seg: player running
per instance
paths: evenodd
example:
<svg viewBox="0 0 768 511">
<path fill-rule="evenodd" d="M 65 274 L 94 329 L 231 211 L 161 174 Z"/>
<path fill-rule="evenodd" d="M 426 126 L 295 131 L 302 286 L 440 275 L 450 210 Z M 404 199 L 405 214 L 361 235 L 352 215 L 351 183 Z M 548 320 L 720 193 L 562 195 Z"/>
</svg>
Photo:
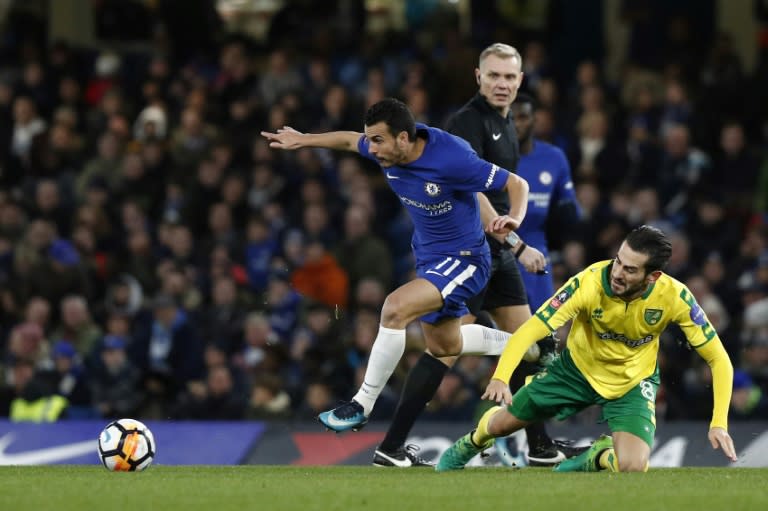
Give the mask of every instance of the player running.
<svg viewBox="0 0 768 511">
<path fill-rule="evenodd" d="M 493 217 L 486 228 L 491 232 L 504 234 L 520 225 L 527 207 L 528 184 L 503 168 L 481 159 L 464 140 L 438 129 L 415 123 L 413 115 L 403 103 L 394 99 L 385 99 L 372 106 L 365 115 L 364 134 L 353 132 L 332 132 L 321 134 L 303 134 L 286 127 L 276 133 L 262 132 L 273 148 L 296 149 L 309 146 L 356 152 L 379 163 L 389 185 L 408 212 L 414 224 L 412 245 L 416 261 L 416 279 L 401 286 L 387 296 L 382 308 L 379 332 L 373 345 L 362 386 L 351 400 L 334 409 L 321 413 L 317 418 L 329 429 L 339 432 L 358 429 L 365 425 L 376 401 L 404 352 L 407 324 L 420 318 L 427 349 L 436 357 L 464 354 L 500 354 L 508 337 L 506 333 L 476 325 L 460 326 L 460 318 L 467 313 L 466 300 L 481 291 L 486 284 L 490 273 L 490 253 L 481 221 L 476 192 L 505 189 L 510 205 L 508 214 Z"/>
</svg>

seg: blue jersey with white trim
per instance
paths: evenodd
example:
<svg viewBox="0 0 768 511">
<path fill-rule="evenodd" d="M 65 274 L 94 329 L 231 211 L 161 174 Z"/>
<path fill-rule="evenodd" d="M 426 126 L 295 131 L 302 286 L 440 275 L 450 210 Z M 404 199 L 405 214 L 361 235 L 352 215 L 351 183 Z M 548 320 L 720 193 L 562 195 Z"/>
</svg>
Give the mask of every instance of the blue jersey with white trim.
<svg viewBox="0 0 768 511">
<path fill-rule="evenodd" d="M 382 169 L 389 185 L 409 213 L 414 225 L 412 245 L 417 260 L 434 255 L 477 255 L 490 254 L 480 217 L 478 203 L 475 193 L 490 190 L 498 190 L 504 187 L 509 176 L 508 171 L 480 158 L 467 142 L 442 130 L 417 123 L 418 136 L 427 140 L 420 158 L 410 163 Z M 365 136 L 358 141 L 358 150 L 363 157 L 376 160 L 369 152 L 369 143 Z"/>
<path fill-rule="evenodd" d="M 575 204 L 579 215 L 581 215 L 574 191 L 569 164 L 563 152 L 555 146 L 534 138 L 532 151 L 528 154 L 521 154 L 516 174 L 529 182 L 529 202 L 525 217 L 520 227 L 516 231 L 525 242 L 539 250 L 547 257 L 548 251 L 546 236 L 546 222 L 551 205 L 556 205 L 571 202 Z"/>
</svg>

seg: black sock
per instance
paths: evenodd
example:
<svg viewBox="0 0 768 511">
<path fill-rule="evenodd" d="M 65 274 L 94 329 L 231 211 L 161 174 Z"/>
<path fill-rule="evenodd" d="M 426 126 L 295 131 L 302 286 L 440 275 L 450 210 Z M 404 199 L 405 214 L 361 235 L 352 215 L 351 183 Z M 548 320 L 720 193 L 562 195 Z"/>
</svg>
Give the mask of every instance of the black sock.
<svg viewBox="0 0 768 511">
<path fill-rule="evenodd" d="M 543 423 L 534 423 L 525 428 L 529 448 L 545 448 L 549 447 L 553 444 L 552 440 L 549 436 Z M 537 365 L 522 361 L 513 373 L 510 383 L 510 387 L 513 393 L 523 386 L 524 386 L 526 377 L 536 373 L 538 369 Z"/>
<path fill-rule="evenodd" d="M 408 373 L 394 417 L 385 437 L 380 446 L 383 451 L 390 452 L 394 451 L 403 445 L 415 422 L 427 404 L 433 397 L 443 378 L 448 369 L 446 365 L 428 353 L 424 353 Z"/>
<path fill-rule="evenodd" d="M 553 443 L 546 430 L 544 423 L 539 422 L 528 425 L 525 429 L 528 443 L 529 445 L 529 449 L 536 448 L 547 448 L 553 445 Z"/>
</svg>

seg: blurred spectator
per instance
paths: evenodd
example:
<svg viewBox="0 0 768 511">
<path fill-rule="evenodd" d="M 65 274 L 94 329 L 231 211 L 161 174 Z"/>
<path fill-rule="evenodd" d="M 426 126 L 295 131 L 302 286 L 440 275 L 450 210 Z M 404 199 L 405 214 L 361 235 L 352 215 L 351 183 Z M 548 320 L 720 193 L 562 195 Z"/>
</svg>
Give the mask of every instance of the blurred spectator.
<svg viewBox="0 0 768 511">
<path fill-rule="evenodd" d="M 744 322 L 741 334 L 742 351 L 741 366 L 748 374 L 762 385 L 768 384 L 768 301 L 765 297 L 766 291 L 762 291 L 764 297 L 749 304 L 744 311 Z"/>
<path fill-rule="evenodd" d="M 171 154 L 176 165 L 182 168 L 194 168 L 205 156 L 207 150 L 212 146 L 217 134 L 216 129 L 211 125 L 206 123 L 200 112 L 191 108 L 187 108 L 181 114 L 180 126 L 171 134 Z"/>
<path fill-rule="evenodd" d="M 202 312 L 201 323 L 201 336 L 208 342 L 215 342 L 222 347 L 227 355 L 240 351 L 242 339 L 242 327 L 246 313 L 243 307 L 237 301 L 237 287 L 234 280 L 227 276 L 217 277 L 213 282 L 211 294 L 211 304 Z"/>
<path fill-rule="evenodd" d="M 297 70 L 292 66 L 286 51 L 282 49 L 276 49 L 269 56 L 267 69 L 261 76 L 259 87 L 259 91 L 261 98 L 266 105 L 274 104 L 280 95 L 287 92 L 302 90 L 302 82 L 301 77 Z"/>
<path fill-rule="evenodd" d="M 50 345 L 44 336 L 42 328 L 36 323 L 23 323 L 13 328 L 10 333 L 7 346 L 7 353 L 5 359 L 12 364 L 16 361 L 20 360 L 30 363 L 34 367 L 45 366 L 49 358 Z"/>
<path fill-rule="evenodd" d="M 90 298 L 91 294 L 91 285 L 79 254 L 70 240 L 58 238 L 51 242 L 46 251 L 46 256 L 37 262 L 30 270 L 29 274 L 26 278 L 27 286 L 26 291 L 28 296 L 41 296 L 45 298 L 51 303 L 59 303 L 66 295 L 75 294 Z"/>
<path fill-rule="evenodd" d="M 275 269 L 271 274 L 268 283 L 265 305 L 266 305 L 271 327 L 281 340 L 287 340 L 290 334 L 297 325 L 301 297 L 289 284 L 289 276 L 286 270 Z"/>
<path fill-rule="evenodd" d="M 30 362 L 22 359 L 18 359 L 6 366 L 5 376 L 4 380 L 0 383 L 0 416 L 6 417 L 10 417 L 12 403 L 23 395 L 25 389 L 34 376 L 34 365 Z"/>
<path fill-rule="evenodd" d="M 330 307 L 346 308 L 349 292 L 349 282 L 347 274 L 338 264 L 334 258 L 326 249 L 323 243 L 319 241 L 310 241 L 306 246 L 302 263 L 291 275 L 291 283 L 295 290 L 307 298 L 318 301 Z"/>
<path fill-rule="evenodd" d="M 595 110 L 584 113 L 579 119 L 577 125 L 578 141 L 572 150 L 569 156 L 574 173 L 574 178 L 577 183 L 586 180 L 596 180 L 602 189 L 611 189 L 618 185 L 624 176 L 623 171 L 628 166 L 627 157 L 618 141 L 611 134 L 611 129 L 607 115 L 602 110 Z"/>
<path fill-rule="evenodd" d="M 63 340 L 70 343 L 81 356 L 87 355 L 95 347 L 102 334 L 101 328 L 93 321 L 87 302 L 82 295 L 71 295 L 64 298 L 60 304 L 60 323 L 52 334 L 53 338 Z"/>
<path fill-rule="evenodd" d="M 133 417 L 138 414 L 144 398 L 142 387 L 142 374 L 133 364 L 126 354 L 126 342 L 122 337 L 114 335 L 106 335 L 103 340 L 100 347 L 100 364 L 96 367 L 91 382 L 91 389 L 95 406 L 102 417 L 107 418 Z"/>
<path fill-rule="evenodd" d="M 266 374 L 257 378 L 252 387 L 247 415 L 248 419 L 260 419 L 264 420 L 275 419 L 285 419 L 291 417 L 291 399 L 287 392 L 283 390 L 281 382 L 279 378 L 273 375 Z"/>
<path fill-rule="evenodd" d="M 64 204 L 64 200 L 61 194 L 61 190 L 57 182 L 52 179 L 40 179 L 37 182 L 34 192 L 34 202 L 30 208 L 32 215 L 36 218 L 45 220 L 56 226 L 57 232 L 62 233 L 66 233 L 70 232 L 72 217 L 71 210 Z"/>
<path fill-rule="evenodd" d="M 13 422 L 55 422 L 65 414 L 68 403 L 66 398 L 60 395 L 44 380 L 37 377 L 31 364 L 26 361 L 20 360 L 13 364 L 10 374 L 12 387 L 7 396 L 10 400 L 8 415 Z"/>
<path fill-rule="evenodd" d="M 270 267 L 270 261 L 277 250 L 278 244 L 277 238 L 264 218 L 260 217 L 252 217 L 248 222 L 246 230 L 245 264 L 247 269 L 249 285 L 252 291 L 260 293 L 266 290 Z"/>
<path fill-rule="evenodd" d="M 370 232 L 370 217 L 368 212 L 360 206 L 351 206 L 345 211 L 344 222 L 344 229 L 345 237 L 338 243 L 335 254 L 339 264 L 349 276 L 349 287 L 352 291 L 356 289 L 359 282 L 365 278 L 373 278 L 379 281 L 386 289 L 392 285 L 392 273 L 391 256 L 385 242 Z"/>
<path fill-rule="evenodd" d="M 474 410 L 477 404 L 477 397 L 476 392 L 466 385 L 462 376 L 458 373 L 454 371 L 449 371 L 443 379 L 434 397 L 428 404 L 422 416 L 423 420 L 443 420 L 447 421 L 456 420 L 466 420 L 467 418 L 474 417 Z"/>
<path fill-rule="evenodd" d="M 246 400 L 236 393 L 230 369 L 223 365 L 219 365 L 209 369 L 206 383 L 202 384 L 198 383 L 191 385 L 181 397 L 171 414 L 172 417 L 183 419 L 210 420 L 235 420 L 245 418 Z"/>
<path fill-rule="evenodd" d="M 724 206 L 743 215 L 749 211 L 758 179 L 759 169 L 759 161 L 747 143 L 743 125 L 738 122 L 726 122 L 723 126 L 720 133 L 720 153 L 715 161 L 712 180 L 723 200 Z"/>
<path fill-rule="evenodd" d="M 688 204 L 690 194 L 699 184 L 702 179 L 710 179 L 711 162 L 709 157 L 702 151 L 691 146 L 690 132 L 687 126 L 679 124 L 669 127 L 664 137 L 664 151 L 662 165 L 659 171 L 657 183 L 662 203 L 662 209 L 666 216 L 673 216 L 681 212 Z"/>
<path fill-rule="evenodd" d="M 91 405 L 92 402 L 90 384 L 87 373 L 78 354 L 73 346 L 68 341 L 58 340 L 52 345 L 51 354 L 53 362 L 53 368 L 38 372 L 35 377 L 46 384 L 53 392 L 65 398 L 68 404 L 66 414 L 67 419 L 91 418 L 95 417 L 95 411 Z"/>
<path fill-rule="evenodd" d="M 24 312 L 24 321 L 27 322 L 36 324 L 44 331 L 48 330 L 51 317 L 51 306 L 49 302 L 43 298 L 39 297 L 32 297 L 27 303 Z"/>
<path fill-rule="evenodd" d="M 190 321 L 187 313 L 177 305 L 176 301 L 169 294 L 159 294 L 152 302 L 152 315 L 145 324 L 139 325 L 133 349 L 138 366 L 146 375 L 145 383 L 154 405 L 164 407 L 175 399 L 178 393 L 187 387 L 190 383 L 199 381 L 204 376 L 203 353 L 203 345 L 195 328 Z"/>
<path fill-rule="evenodd" d="M 734 420 L 763 420 L 768 419 L 768 398 L 760 387 L 752 379 L 746 371 L 736 370 L 734 374 L 733 393 L 731 401 L 731 413 Z"/>
<path fill-rule="evenodd" d="M 331 388 L 327 383 L 320 381 L 310 381 L 305 385 L 303 400 L 297 411 L 297 418 L 308 420 L 313 419 L 321 412 L 331 406 L 336 402 L 336 398 Z"/>
<path fill-rule="evenodd" d="M 14 102 L 13 109 L 13 114 L 14 126 L 11 145 L 11 154 L 19 160 L 22 166 L 28 167 L 31 147 L 34 137 L 44 132 L 47 125 L 45 121 L 38 115 L 36 106 L 32 99 L 26 96 L 18 96 Z"/>
</svg>

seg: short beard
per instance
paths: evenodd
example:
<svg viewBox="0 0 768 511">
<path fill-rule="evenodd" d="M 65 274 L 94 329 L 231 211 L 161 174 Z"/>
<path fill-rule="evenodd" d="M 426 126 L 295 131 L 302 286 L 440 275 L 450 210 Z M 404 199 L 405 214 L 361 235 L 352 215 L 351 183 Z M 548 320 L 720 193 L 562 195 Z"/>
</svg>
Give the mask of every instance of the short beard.
<svg viewBox="0 0 768 511">
<path fill-rule="evenodd" d="M 629 298 L 635 295 L 644 293 L 648 286 L 648 284 L 644 283 L 633 288 L 629 288 L 620 294 L 616 294 L 617 297 L 622 298 Z"/>
</svg>

